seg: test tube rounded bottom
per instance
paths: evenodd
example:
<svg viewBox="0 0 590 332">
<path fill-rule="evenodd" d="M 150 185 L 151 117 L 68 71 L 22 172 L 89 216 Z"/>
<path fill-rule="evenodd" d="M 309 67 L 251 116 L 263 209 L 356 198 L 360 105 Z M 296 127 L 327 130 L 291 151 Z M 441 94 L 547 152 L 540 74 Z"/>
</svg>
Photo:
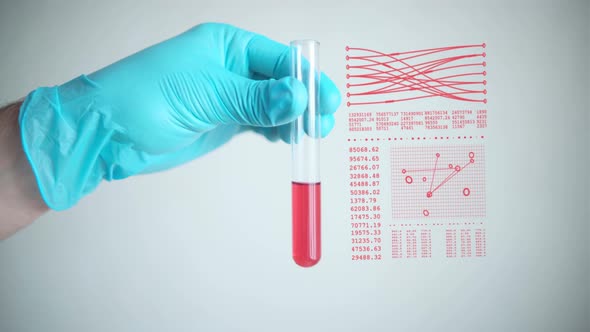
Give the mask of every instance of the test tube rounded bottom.
<svg viewBox="0 0 590 332">
<path fill-rule="evenodd" d="M 296 264 L 303 267 L 311 267 L 318 263 L 321 257 L 321 187 L 320 183 L 304 183 L 292 182 L 292 197 L 293 257 Z"/>
</svg>

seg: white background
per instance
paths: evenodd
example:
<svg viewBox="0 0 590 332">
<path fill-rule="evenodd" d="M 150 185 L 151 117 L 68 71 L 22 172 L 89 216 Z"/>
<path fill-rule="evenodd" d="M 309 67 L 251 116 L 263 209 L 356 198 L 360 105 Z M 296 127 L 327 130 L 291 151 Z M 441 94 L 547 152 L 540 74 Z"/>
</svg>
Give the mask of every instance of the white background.
<svg viewBox="0 0 590 332">
<path fill-rule="evenodd" d="M 441 2 L 339 1 L 282 3 L 273 1 L 152 1 L 22 1 L 0 5 L 0 103 L 19 99 L 38 86 L 60 84 L 81 74 L 91 72 L 154 43 L 178 34 L 203 21 L 224 21 L 287 43 L 291 39 L 312 38 L 322 41 L 321 67 L 344 89 L 344 46 L 369 45 L 379 49 L 415 49 L 458 44 L 487 42 L 488 61 L 487 198 L 487 257 L 483 259 L 360 263 L 350 261 L 350 233 L 347 210 L 346 151 L 346 108 L 339 110 L 337 127 L 322 146 L 323 214 L 323 259 L 317 267 L 301 270 L 291 261 L 290 188 L 290 148 L 283 143 L 269 143 L 254 134 L 245 134 L 203 158 L 168 172 L 104 184 L 70 211 L 47 214 L 29 228 L 0 243 L 0 331 L 501 331 L 589 331 L 589 227 L 589 83 L 590 3 L 582 1 L 524 3 L 484 1 Z"/>
</svg>

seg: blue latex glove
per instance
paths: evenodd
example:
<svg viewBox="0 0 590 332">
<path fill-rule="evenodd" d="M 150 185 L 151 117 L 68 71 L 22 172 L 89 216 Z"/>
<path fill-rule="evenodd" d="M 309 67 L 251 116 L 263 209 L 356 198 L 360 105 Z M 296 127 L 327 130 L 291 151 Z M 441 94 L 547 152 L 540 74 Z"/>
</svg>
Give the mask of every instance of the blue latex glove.
<svg viewBox="0 0 590 332">
<path fill-rule="evenodd" d="M 290 60 L 288 47 L 262 36 L 227 25 L 210 23 L 198 26 L 178 36 L 148 48 L 87 76 L 81 76 L 60 86 L 39 88 L 30 93 L 21 107 L 20 120 L 23 147 L 38 181 L 40 192 L 48 206 L 56 211 L 71 207 L 83 196 L 94 190 L 102 180 L 122 179 L 137 174 L 162 170 L 182 164 L 221 146 L 243 130 L 255 130 L 271 140 L 281 139 L 289 141 L 289 123 L 304 111 L 307 100 L 306 90 L 301 83 L 289 77 Z M 329 133 L 334 123 L 333 115 L 340 103 L 340 94 L 331 79 L 322 74 L 320 94 L 323 136 Z"/>
</svg>

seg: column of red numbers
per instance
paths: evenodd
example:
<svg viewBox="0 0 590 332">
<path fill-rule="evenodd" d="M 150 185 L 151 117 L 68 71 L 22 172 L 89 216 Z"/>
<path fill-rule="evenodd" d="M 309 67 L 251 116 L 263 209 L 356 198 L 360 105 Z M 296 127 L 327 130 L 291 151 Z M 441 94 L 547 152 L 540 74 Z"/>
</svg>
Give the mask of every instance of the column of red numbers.
<svg viewBox="0 0 590 332">
<path fill-rule="evenodd" d="M 352 260 L 382 260 L 382 209 L 381 205 L 382 199 L 381 195 L 382 191 L 380 164 L 380 150 L 378 146 L 372 146 L 354 145 L 349 147 L 349 184 L 350 202 L 351 242 Z"/>
</svg>

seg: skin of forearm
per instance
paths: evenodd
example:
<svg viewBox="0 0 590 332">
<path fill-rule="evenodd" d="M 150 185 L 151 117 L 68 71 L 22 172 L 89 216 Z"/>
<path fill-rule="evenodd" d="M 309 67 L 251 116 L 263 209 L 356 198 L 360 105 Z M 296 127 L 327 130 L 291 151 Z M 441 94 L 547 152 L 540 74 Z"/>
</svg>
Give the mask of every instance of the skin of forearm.
<svg viewBox="0 0 590 332">
<path fill-rule="evenodd" d="M 18 120 L 19 113 L 22 102 L 17 102 L 0 108 L 0 240 L 5 239 L 33 222 L 48 210 L 48 209 L 40 195 L 33 172 L 24 152 L 21 143 L 20 128 Z"/>
</svg>

